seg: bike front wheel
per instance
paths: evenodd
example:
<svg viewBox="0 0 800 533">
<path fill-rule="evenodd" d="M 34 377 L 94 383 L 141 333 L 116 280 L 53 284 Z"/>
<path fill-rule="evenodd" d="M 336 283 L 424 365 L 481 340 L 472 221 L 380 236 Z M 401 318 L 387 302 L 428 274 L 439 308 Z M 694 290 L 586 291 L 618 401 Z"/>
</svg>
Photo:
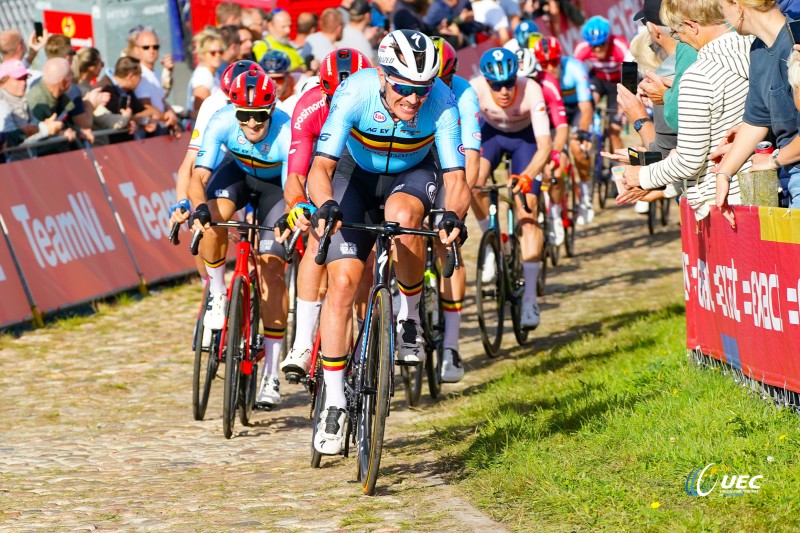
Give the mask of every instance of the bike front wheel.
<svg viewBox="0 0 800 533">
<path fill-rule="evenodd" d="M 228 439 L 232 437 L 235 418 L 240 399 L 239 393 L 241 377 L 240 362 L 243 360 L 248 340 L 245 330 L 244 288 L 241 277 L 234 280 L 232 295 L 229 305 L 227 321 L 227 335 L 225 341 L 225 376 L 223 400 L 223 435 Z"/>
<path fill-rule="evenodd" d="M 390 384 L 392 369 L 392 341 L 393 319 L 391 311 L 391 295 L 387 288 L 380 288 L 372 297 L 367 334 L 366 351 L 362 356 L 360 381 L 358 385 L 358 391 L 361 397 L 357 430 L 358 456 L 358 474 L 364 494 L 373 496 L 379 471 L 386 419 L 388 415 L 390 395 Z"/>
<path fill-rule="evenodd" d="M 520 242 L 521 232 L 519 224 L 510 243 L 511 252 L 509 256 L 507 265 L 509 276 L 509 294 L 513 332 L 520 347 L 528 342 L 528 330 L 521 327 L 522 298 L 525 290 L 525 282 L 522 264 L 522 255 Z M 542 266 L 540 270 L 540 281 L 542 278 L 542 272 L 546 271 L 548 247 L 545 246 L 545 251 L 542 258 Z M 539 283 L 537 281 L 537 293 Z"/>
<path fill-rule="evenodd" d="M 499 233 L 493 230 L 485 233 L 482 238 L 478 250 L 478 265 L 476 283 L 476 294 L 477 312 L 482 344 L 488 357 L 496 357 L 501 345 L 503 325 L 505 300 L 505 280 L 502 251 L 499 241 Z M 486 271 L 493 268 L 494 272 Z"/>
</svg>

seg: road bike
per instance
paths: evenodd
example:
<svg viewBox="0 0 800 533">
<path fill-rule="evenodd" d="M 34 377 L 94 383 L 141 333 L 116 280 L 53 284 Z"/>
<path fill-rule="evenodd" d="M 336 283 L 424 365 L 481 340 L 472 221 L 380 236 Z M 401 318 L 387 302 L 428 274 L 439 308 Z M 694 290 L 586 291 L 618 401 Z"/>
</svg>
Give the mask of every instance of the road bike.
<svg viewBox="0 0 800 533">
<path fill-rule="evenodd" d="M 356 344 L 360 344 L 360 356 L 357 361 L 352 349 L 345 366 L 344 390 L 347 403 L 347 420 L 343 455 L 348 456 L 350 444 L 356 447 L 357 479 L 360 483 L 364 494 L 373 496 L 379 471 L 386 420 L 390 410 L 390 399 L 394 395 L 395 335 L 395 323 L 389 286 L 390 264 L 389 260 L 393 238 L 402 235 L 412 235 L 438 238 L 438 232 L 401 227 L 398 223 L 389 221 L 377 224 L 342 223 L 342 228 L 371 232 L 377 236 L 373 272 L 373 283 L 367 304 L 364 322 L 356 338 Z M 318 264 L 324 264 L 334 219 L 332 214 L 326 221 L 324 233 L 320 240 L 319 250 L 315 259 Z M 448 253 L 443 275 L 449 277 L 458 265 L 457 245 L 453 243 Z M 317 430 L 317 421 L 324 405 L 324 399 L 315 403 L 314 426 L 312 433 L 312 443 Z"/>
</svg>

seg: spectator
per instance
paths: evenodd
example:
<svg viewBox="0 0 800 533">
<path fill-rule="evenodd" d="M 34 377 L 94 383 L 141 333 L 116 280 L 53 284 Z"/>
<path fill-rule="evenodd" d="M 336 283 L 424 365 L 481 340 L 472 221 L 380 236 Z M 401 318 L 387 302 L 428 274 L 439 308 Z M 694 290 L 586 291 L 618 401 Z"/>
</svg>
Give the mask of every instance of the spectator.
<svg viewBox="0 0 800 533">
<path fill-rule="evenodd" d="M 104 65 L 100 52 L 96 48 L 90 47 L 84 47 L 77 51 L 72 63 L 73 79 L 76 84 L 83 94 L 94 88 L 95 81 L 100 78 Z"/>
<path fill-rule="evenodd" d="M 144 106 L 151 106 L 154 110 L 154 119 L 160 122 L 159 127 L 156 133 L 164 134 L 171 130 L 175 130 L 178 125 L 178 119 L 166 98 L 168 94 L 162 84 L 163 77 L 156 76 L 155 70 L 159 55 L 160 45 L 158 37 L 154 31 L 142 31 L 137 35 L 134 45 L 133 56 L 140 61 L 141 73 L 141 80 L 135 90 L 136 96 Z M 163 69 L 169 72 L 173 71 L 174 63 L 171 54 L 166 54 L 160 62 Z"/>
<path fill-rule="evenodd" d="M 117 127 L 125 131 L 110 137 L 110 143 L 115 143 L 132 140 L 137 129 L 137 120 L 146 133 L 152 133 L 156 130 L 157 124 L 155 120 L 157 116 L 156 112 L 147 109 L 136 95 L 135 91 L 142 79 L 142 68 L 139 60 L 132 57 L 124 56 L 117 60 L 112 76 L 103 78 L 98 84 L 104 92 L 110 94 L 110 98 L 106 106 L 110 113 L 124 117 L 125 121 Z"/>
<path fill-rule="evenodd" d="M 752 155 L 752 170 L 782 169 L 788 173 L 788 183 L 783 184 L 784 192 L 788 191 L 790 206 L 794 208 L 800 207 L 800 138 L 798 134 L 798 115 L 791 95 L 786 63 L 792 50 L 792 38 L 786 26 L 786 20 L 774 0 L 740 0 L 734 3 L 728 0 L 719 0 L 725 16 L 738 34 L 756 36 L 750 52 L 750 84 L 743 124 L 734 133 L 734 140 L 729 147 L 726 142 L 713 156 L 725 155 L 718 168 L 717 181 L 717 204 L 731 224 L 735 226 L 734 215 L 728 204 L 733 203 L 733 184 L 729 197 L 727 175 L 736 173 L 741 165 Z M 777 149 L 771 154 L 753 154 L 756 144 L 765 139 L 770 132 L 774 136 Z"/>
<path fill-rule="evenodd" d="M 475 38 L 478 28 L 474 21 L 474 15 L 471 4 L 468 0 L 434 0 L 423 18 L 424 23 L 431 27 L 438 28 L 438 33 L 457 49 L 467 45 L 475 43 Z M 457 28 L 451 28 L 453 24 Z"/>
<path fill-rule="evenodd" d="M 274 9 L 267 21 L 268 34 L 262 42 L 254 43 L 253 51 L 259 62 L 267 50 L 279 50 L 285 53 L 289 56 L 291 64 L 290 70 L 304 69 L 307 66 L 304 60 L 290 42 L 289 37 L 291 30 L 292 19 L 288 12 L 282 9 Z"/>
<path fill-rule="evenodd" d="M 508 18 L 510 29 L 516 28 L 516 26 L 521 22 L 521 8 L 519 0 L 498 0 L 498 3 Z"/>
<path fill-rule="evenodd" d="M 378 34 L 378 28 L 371 25 L 371 9 L 367 0 L 354 0 L 351 5 L 349 11 L 349 22 L 344 26 L 341 40 L 336 44 L 337 48 L 352 48 L 362 53 L 368 57 L 372 65 L 377 65 L 376 50 L 372 43 Z"/>
<path fill-rule="evenodd" d="M 474 15 L 474 21 L 489 29 L 498 36 L 501 44 L 508 42 L 511 38 L 510 25 L 508 18 L 501 6 L 494 0 L 478 0 L 472 3 L 472 8 Z"/>
<path fill-rule="evenodd" d="M 309 63 L 308 57 L 313 58 L 310 44 L 306 43 L 307 36 L 316 31 L 318 24 L 318 18 L 316 14 L 307 12 L 303 12 L 298 15 L 297 22 L 297 29 L 295 38 L 292 44 L 298 51 L 301 57 Z"/>
<path fill-rule="evenodd" d="M 69 62 L 64 58 L 50 58 L 45 62 L 40 82 L 29 89 L 26 98 L 33 119 L 37 121 L 45 121 L 54 115 L 62 121 L 66 121 L 70 114 L 75 108 L 75 104 L 67 94 L 72 83 L 72 75 Z M 52 145 L 37 149 L 38 155 L 43 155 L 68 151 L 71 148 L 67 145 Z M 75 132 L 64 129 L 64 134 L 68 141 L 73 141 L 76 137 Z M 81 128 L 81 132 L 87 137 L 93 139 L 90 128 Z"/>
<path fill-rule="evenodd" d="M 255 57 L 253 53 L 253 43 L 260 39 L 260 34 L 255 35 L 253 30 L 247 27 L 240 27 L 238 30 L 240 45 L 238 60 L 247 60 L 254 61 Z"/>
<path fill-rule="evenodd" d="M 256 34 L 253 38 L 255 40 L 259 40 L 267 30 L 266 21 L 267 23 L 267 14 L 263 9 L 257 8 L 246 8 L 242 10 L 242 26 L 250 30 Z"/>
<path fill-rule="evenodd" d="M 796 51 L 791 52 L 787 67 L 787 78 L 792 90 L 795 107 L 800 112 L 800 52 Z"/>
<path fill-rule="evenodd" d="M 373 0 L 371 15 L 372 24 L 382 30 L 379 34 L 378 41 L 380 41 L 386 34 L 394 29 L 393 20 L 393 14 L 396 8 L 397 0 Z"/>
<path fill-rule="evenodd" d="M 35 59 L 39 51 L 44 45 L 50 34 L 45 31 L 42 37 L 37 37 L 34 31 L 32 32 L 27 43 L 27 47 L 20 31 L 16 29 L 13 29 L 0 32 L 0 53 L 4 61 L 15 59 L 22 61 L 27 69 Z"/>
<path fill-rule="evenodd" d="M 310 34 L 305 41 L 311 46 L 311 52 L 315 60 L 320 61 L 328 54 L 335 50 L 335 43 L 341 39 L 343 30 L 342 15 L 336 8 L 326 8 L 322 13 L 320 19 L 320 31 Z"/>
<path fill-rule="evenodd" d="M 63 123 L 57 120 L 55 113 L 40 122 L 32 118 L 25 97 L 27 82 L 30 74 L 23 62 L 17 59 L 3 61 L 0 65 L 0 132 L 5 139 L 7 147 L 31 144 L 58 133 L 63 129 Z M 28 155 L 23 151 L 16 151 L 0 155 L 0 161 L 6 160 L 10 161 L 22 159 Z M 75 133 L 71 131 L 73 137 Z"/>
<path fill-rule="evenodd" d="M 680 82 L 678 143 L 676 153 L 660 162 L 642 167 L 626 166 L 623 184 L 636 188 L 620 196 L 619 201 L 628 202 L 644 198 L 648 191 L 687 179 L 689 184 L 686 194 L 698 220 L 707 216 L 715 197 L 715 174 L 709 161 L 709 154 L 725 136 L 727 131 L 742 120 L 748 84 L 749 50 L 752 40 L 730 32 L 717 0 L 663 0 L 660 15 L 678 39 L 698 50 L 697 61 L 686 70 Z M 733 192 L 732 201 L 739 202 L 738 180 L 734 178 L 731 187 Z"/>
<path fill-rule="evenodd" d="M 233 2 L 222 2 L 217 5 L 215 12 L 216 16 L 216 26 L 219 27 L 230 25 L 239 27 L 242 23 L 242 16 L 243 18 L 242 6 Z"/>
<path fill-rule="evenodd" d="M 215 74 L 222 60 L 224 45 L 218 34 L 209 32 L 201 32 L 193 38 L 198 63 L 189 81 L 187 92 L 187 110 L 192 113 L 191 117 L 196 117 L 201 104 L 210 95 L 220 90 L 219 77 Z"/>
<path fill-rule="evenodd" d="M 394 29 L 406 29 L 418 31 L 430 35 L 434 34 L 434 28 L 429 27 L 423 22 L 422 17 L 426 12 L 428 7 L 428 0 L 399 0 L 393 15 Z"/>
<path fill-rule="evenodd" d="M 235 26 L 229 25 L 218 28 L 218 32 L 223 43 L 223 49 L 222 60 L 216 71 L 216 75 L 219 79 L 229 64 L 237 60 L 239 56 L 241 44 L 238 31 L 241 26 Z"/>
</svg>

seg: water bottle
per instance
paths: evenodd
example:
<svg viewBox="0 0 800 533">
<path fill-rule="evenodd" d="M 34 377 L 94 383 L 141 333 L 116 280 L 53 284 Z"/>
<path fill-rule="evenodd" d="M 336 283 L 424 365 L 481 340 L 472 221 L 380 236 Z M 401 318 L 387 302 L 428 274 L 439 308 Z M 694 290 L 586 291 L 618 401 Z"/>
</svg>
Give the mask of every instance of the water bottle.
<svg viewBox="0 0 800 533">
<path fill-rule="evenodd" d="M 601 117 L 599 112 L 595 112 L 593 116 L 592 129 L 592 133 L 599 136 L 602 132 L 602 122 Z"/>
</svg>

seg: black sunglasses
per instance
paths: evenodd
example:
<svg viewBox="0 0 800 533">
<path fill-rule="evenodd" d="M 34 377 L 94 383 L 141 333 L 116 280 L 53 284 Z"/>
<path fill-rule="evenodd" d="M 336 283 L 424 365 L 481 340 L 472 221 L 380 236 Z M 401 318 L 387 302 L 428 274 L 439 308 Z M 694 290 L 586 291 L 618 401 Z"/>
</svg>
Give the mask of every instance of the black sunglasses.
<svg viewBox="0 0 800 533">
<path fill-rule="evenodd" d="M 271 114 L 269 110 L 263 109 L 236 109 L 235 115 L 238 122 L 242 124 L 247 124 L 251 118 L 255 121 L 257 125 L 262 124 L 268 120 Z"/>
<path fill-rule="evenodd" d="M 140 45 L 140 49 L 141 48 L 146 51 L 150 50 L 151 48 L 157 51 L 160 50 L 160 44 L 155 44 L 151 45 Z"/>
<path fill-rule="evenodd" d="M 425 85 L 415 85 L 389 82 L 394 91 L 403 97 L 407 97 L 415 94 L 420 98 L 427 97 L 433 88 L 433 83 Z"/>
<path fill-rule="evenodd" d="M 505 88 L 509 90 L 513 88 L 516 83 L 517 79 L 515 76 L 503 82 L 487 81 L 492 91 L 498 92 Z"/>
</svg>

